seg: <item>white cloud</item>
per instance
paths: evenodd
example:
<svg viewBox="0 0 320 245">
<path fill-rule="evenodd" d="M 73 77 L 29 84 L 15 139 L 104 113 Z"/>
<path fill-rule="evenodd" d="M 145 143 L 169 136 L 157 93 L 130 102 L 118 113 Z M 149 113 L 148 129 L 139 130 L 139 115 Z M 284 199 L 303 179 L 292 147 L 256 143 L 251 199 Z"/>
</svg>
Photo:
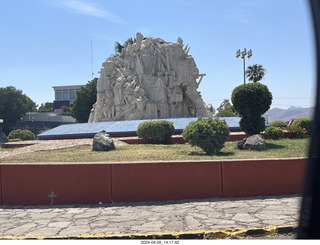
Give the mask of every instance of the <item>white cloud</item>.
<svg viewBox="0 0 320 245">
<path fill-rule="evenodd" d="M 63 1 L 61 0 L 57 2 L 58 6 L 62 7 L 70 11 L 77 12 L 77 13 L 89 16 L 104 18 L 110 21 L 115 22 L 121 23 L 125 23 L 124 21 L 118 18 L 113 14 L 107 10 L 93 2 L 90 2 L 82 0 L 65 0 Z"/>
</svg>

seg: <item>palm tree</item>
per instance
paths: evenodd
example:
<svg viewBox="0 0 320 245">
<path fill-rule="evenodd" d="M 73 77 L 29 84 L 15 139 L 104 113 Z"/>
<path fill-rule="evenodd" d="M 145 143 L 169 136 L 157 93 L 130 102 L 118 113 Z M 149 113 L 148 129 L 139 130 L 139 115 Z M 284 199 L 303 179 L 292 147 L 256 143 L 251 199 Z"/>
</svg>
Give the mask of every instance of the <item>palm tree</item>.
<svg viewBox="0 0 320 245">
<path fill-rule="evenodd" d="M 250 80 L 248 81 L 253 81 L 254 83 L 260 81 L 264 76 L 266 72 L 266 69 L 263 68 L 262 65 L 253 64 L 255 65 L 251 66 L 248 66 L 248 67 L 246 71 L 246 77 Z"/>
<path fill-rule="evenodd" d="M 123 46 L 118 42 L 116 42 L 115 45 L 115 51 L 116 55 L 120 55 L 122 50 L 124 47 L 125 46 Z"/>
<path fill-rule="evenodd" d="M 115 45 L 115 51 L 116 55 L 120 55 L 123 49 L 132 44 L 136 42 L 136 38 L 128 38 L 122 46 L 119 42 L 116 42 Z"/>
</svg>

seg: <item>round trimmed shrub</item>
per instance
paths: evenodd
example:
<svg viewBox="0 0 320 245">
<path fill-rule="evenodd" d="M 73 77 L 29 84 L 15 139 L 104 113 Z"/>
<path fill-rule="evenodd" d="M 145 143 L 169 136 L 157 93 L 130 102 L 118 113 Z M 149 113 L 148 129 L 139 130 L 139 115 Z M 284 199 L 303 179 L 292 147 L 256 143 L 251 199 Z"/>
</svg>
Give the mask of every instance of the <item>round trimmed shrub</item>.
<svg viewBox="0 0 320 245">
<path fill-rule="evenodd" d="M 9 133 L 8 138 L 9 139 L 21 139 L 22 141 L 29 140 L 33 140 L 35 139 L 35 135 L 29 130 L 25 130 L 17 129 L 19 130 L 14 130 Z"/>
<path fill-rule="evenodd" d="M 235 88 L 232 93 L 231 98 L 234 108 L 239 114 L 242 118 L 240 122 L 240 128 L 249 135 L 258 134 L 265 129 L 265 119 L 261 117 L 265 112 L 269 109 L 272 102 L 272 95 L 267 86 L 257 82 L 240 85 Z"/>
<path fill-rule="evenodd" d="M 244 84 L 239 86 L 234 89 L 231 96 L 231 100 L 235 110 L 242 116 L 251 117 L 255 115 L 260 115 L 259 116 L 263 115 L 267 111 L 268 111 L 271 105 L 272 101 L 272 95 L 267 86 L 257 82 L 253 83 Z"/>
<path fill-rule="evenodd" d="M 312 118 L 308 117 L 301 117 L 303 118 L 298 118 L 295 120 L 294 120 L 292 124 L 294 125 L 298 125 L 302 128 L 305 128 L 307 134 L 310 135 L 312 128 L 313 121 Z"/>
<path fill-rule="evenodd" d="M 223 148 L 225 143 L 228 139 L 229 132 L 229 128 L 225 120 L 216 119 L 208 118 L 206 119 L 202 118 L 198 118 L 197 121 L 190 122 L 185 128 L 182 133 L 183 138 L 189 141 L 190 146 L 198 146 L 209 155 L 217 154 Z"/>
<path fill-rule="evenodd" d="M 268 125 L 271 127 L 277 127 L 282 129 L 287 127 L 287 123 L 283 121 L 279 120 L 277 120 L 272 122 Z"/>
<path fill-rule="evenodd" d="M 265 132 L 270 138 L 274 140 L 278 140 L 278 139 L 282 138 L 283 134 L 283 130 L 279 127 L 269 126 L 271 127 L 266 128 Z"/>
<path fill-rule="evenodd" d="M 137 132 L 138 137 L 146 140 L 150 143 L 155 144 L 167 143 L 167 142 L 171 137 L 174 132 L 175 128 L 174 127 L 173 122 L 168 121 L 164 120 L 151 120 L 153 121 L 148 121 L 142 122 L 138 125 Z"/>
</svg>

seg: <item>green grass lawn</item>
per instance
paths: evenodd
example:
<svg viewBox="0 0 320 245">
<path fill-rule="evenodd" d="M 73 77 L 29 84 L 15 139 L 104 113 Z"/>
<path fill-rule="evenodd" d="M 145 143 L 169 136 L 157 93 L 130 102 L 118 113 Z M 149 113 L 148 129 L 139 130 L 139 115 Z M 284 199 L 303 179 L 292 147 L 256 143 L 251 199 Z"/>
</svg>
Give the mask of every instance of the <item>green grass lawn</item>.
<svg viewBox="0 0 320 245">
<path fill-rule="evenodd" d="M 153 145 L 149 144 L 139 145 L 132 145 L 118 146 L 115 151 L 103 152 L 98 152 L 92 151 L 92 146 L 82 146 L 55 150 L 34 152 L 21 154 L 4 158 L 0 158 L 0 163 L 11 163 L 54 162 L 119 162 L 142 161 L 171 160 L 212 160 L 235 159 L 248 159 L 281 158 L 303 157 L 307 157 L 307 152 L 309 143 L 309 139 L 283 139 L 279 140 L 266 140 L 267 147 L 267 151 L 257 151 L 239 150 L 237 147 L 237 142 L 226 142 L 225 147 L 218 154 L 211 156 L 206 155 L 199 147 L 192 147 L 188 144 L 160 145 Z"/>
</svg>

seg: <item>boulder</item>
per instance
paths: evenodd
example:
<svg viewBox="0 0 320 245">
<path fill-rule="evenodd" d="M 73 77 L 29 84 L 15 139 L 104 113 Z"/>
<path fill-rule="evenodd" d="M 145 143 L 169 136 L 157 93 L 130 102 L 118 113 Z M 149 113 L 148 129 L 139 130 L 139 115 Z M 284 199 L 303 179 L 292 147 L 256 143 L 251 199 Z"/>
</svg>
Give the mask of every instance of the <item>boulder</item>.
<svg viewBox="0 0 320 245">
<path fill-rule="evenodd" d="M 238 142 L 238 147 L 239 149 L 250 150 L 255 150 L 259 151 L 266 150 L 266 146 L 265 141 L 263 136 L 259 134 L 258 134 L 247 137 Z"/>
<path fill-rule="evenodd" d="M 104 130 L 96 134 L 93 139 L 93 149 L 91 150 L 98 151 L 105 151 L 114 150 L 115 148 L 114 142 L 113 140 L 108 133 Z"/>
</svg>

